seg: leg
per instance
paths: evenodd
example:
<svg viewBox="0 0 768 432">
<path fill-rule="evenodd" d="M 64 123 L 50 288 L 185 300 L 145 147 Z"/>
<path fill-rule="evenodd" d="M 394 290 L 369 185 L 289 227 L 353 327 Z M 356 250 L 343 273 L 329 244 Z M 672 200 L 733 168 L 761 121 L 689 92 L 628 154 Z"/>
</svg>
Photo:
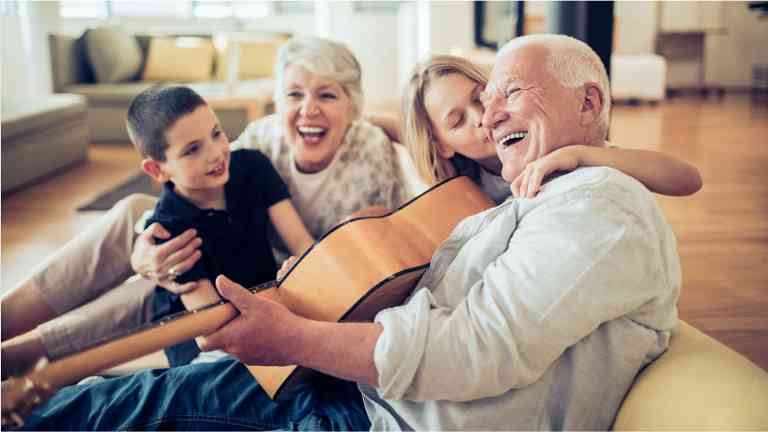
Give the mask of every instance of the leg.
<svg viewBox="0 0 768 432">
<path fill-rule="evenodd" d="M 155 289 L 154 282 L 142 278 L 134 277 L 94 300 L 40 325 L 35 329 L 24 334 L 2 342 L 3 377 L 20 373 L 33 366 L 40 357 L 47 357 L 52 360 L 82 350 L 94 342 L 137 327 L 152 320 L 152 299 Z"/>
<path fill-rule="evenodd" d="M 359 394 L 351 383 L 330 379 L 333 387 L 319 390 L 309 384 L 289 400 L 278 405 L 269 399 L 244 366 L 232 358 L 213 363 L 195 364 L 171 369 L 147 371 L 125 377 L 110 379 L 96 384 L 71 386 L 61 390 L 49 401 L 27 417 L 24 429 L 31 430 L 65 429 L 80 430 L 245 430 L 304 429 L 367 430 L 370 426 Z"/>
<path fill-rule="evenodd" d="M 133 195 L 117 203 L 95 227 L 76 237 L 50 258 L 45 260 L 31 276 L 4 296 L 0 302 L 3 318 L 1 326 L 3 340 L 22 334 L 49 320 L 94 298 L 123 281 L 130 275 L 130 255 L 135 237 L 134 225 L 144 212 L 154 208 L 155 198 L 145 195 Z"/>
</svg>

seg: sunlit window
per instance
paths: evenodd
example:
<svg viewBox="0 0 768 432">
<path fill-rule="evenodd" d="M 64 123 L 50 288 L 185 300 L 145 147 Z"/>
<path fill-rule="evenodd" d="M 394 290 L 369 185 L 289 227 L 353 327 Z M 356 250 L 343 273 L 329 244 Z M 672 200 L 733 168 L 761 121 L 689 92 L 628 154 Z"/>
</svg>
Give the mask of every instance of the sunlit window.
<svg viewBox="0 0 768 432">
<path fill-rule="evenodd" d="M 61 17 L 68 18 L 107 18 L 109 15 L 108 9 L 109 3 L 105 1 L 94 1 L 72 0 L 59 0 L 59 13 Z"/>
<path fill-rule="evenodd" d="M 283 2 L 242 0 L 225 1 L 221 0 L 168 0 L 158 1 L 136 0 L 59 0 L 60 16 L 67 18 L 103 18 L 120 17 L 143 18 L 212 19 L 225 19 L 229 18 L 242 19 L 262 18 L 276 14 L 291 14 L 312 13 L 315 5 L 310 1 Z M 4 0 L 0 4 L 6 4 Z"/>
</svg>

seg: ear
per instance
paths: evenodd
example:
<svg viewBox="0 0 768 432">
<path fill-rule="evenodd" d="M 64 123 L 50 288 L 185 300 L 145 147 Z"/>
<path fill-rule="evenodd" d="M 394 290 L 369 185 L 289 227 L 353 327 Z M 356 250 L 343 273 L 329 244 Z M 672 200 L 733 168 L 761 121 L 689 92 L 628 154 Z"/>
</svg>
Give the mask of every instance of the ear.
<svg viewBox="0 0 768 432">
<path fill-rule="evenodd" d="M 442 158 L 447 160 L 452 158 L 455 154 L 455 150 L 443 144 L 438 141 L 433 140 L 432 145 L 436 146 L 437 150 L 437 154 Z"/>
<path fill-rule="evenodd" d="M 580 113 L 581 117 L 581 124 L 584 126 L 591 124 L 598 121 L 604 105 L 604 97 L 603 93 L 597 84 L 593 82 L 589 82 L 584 84 L 582 104 Z"/>
<path fill-rule="evenodd" d="M 160 162 L 150 158 L 144 158 L 141 163 L 142 170 L 148 175 L 158 182 L 160 183 L 164 183 L 170 180 L 170 176 L 165 173 Z"/>
</svg>

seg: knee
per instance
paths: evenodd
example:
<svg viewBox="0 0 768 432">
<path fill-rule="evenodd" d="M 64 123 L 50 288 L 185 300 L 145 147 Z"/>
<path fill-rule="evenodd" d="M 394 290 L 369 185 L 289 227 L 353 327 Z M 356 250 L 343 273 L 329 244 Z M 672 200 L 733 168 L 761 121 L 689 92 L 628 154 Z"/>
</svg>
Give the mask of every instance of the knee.
<svg viewBox="0 0 768 432">
<path fill-rule="evenodd" d="M 144 194 L 132 194 L 127 197 L 117 202 L 111 211 L 118 213 L 120 218 L 129 221 L 130 226 L 131 225 L 135 224 L 143 215 L 146 211 L 152 211 L 157 202 L 157 198 Z"/>
</svg>

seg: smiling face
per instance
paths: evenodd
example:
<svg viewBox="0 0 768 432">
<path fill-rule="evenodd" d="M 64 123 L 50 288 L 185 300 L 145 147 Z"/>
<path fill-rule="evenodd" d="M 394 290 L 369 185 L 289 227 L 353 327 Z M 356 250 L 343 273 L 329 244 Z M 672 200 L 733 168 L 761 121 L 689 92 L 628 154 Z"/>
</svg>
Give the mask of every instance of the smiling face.
<svg viewBox="0 0 768 432">
<path fill-rule="evenodd" d="M 229 141 L 220 126 L 217 117 L 207 105 L 202 105 L 189 114 L 178 119 L 165 133 L 168 146 L 165 152 L 166 160 L 162 162 L 146 159 L 142 165 L 147 173 L 160 182 L 173 181 L 177 192 L 197 203 L 212 190 L 219 189 L 223 191 L 223 187 L 229 179 Z"/>
<path fill-rule="evenodd" d="M 321 171 L 329 165 L 343 141 L 347 130 L 354 118 L 354 107 L 352 101 L 340 85 L 333 81 L 316 75 L 301 66 L 289 65 L 284 72 L 284 93 L 285 103 L 281 105 L 281 115 L 286 136 L 292 148 L 297 168 L 302 172 L 311 173 Z"/>
<path fill-rule="evenodd" d="M 482 85 L 457 72 L 447 74 L 432 81 L 427 88 L 424 95 L 424 103 L 437 144 L 439 155 L 445 159 L 452 157 L 455 152 L 482 163 L 488 160 L 496 160 L 495 146 L 489 141 L 481 123 L 484 111 L 480 98 L 483 89 Z"/>
<path fill-rule="evenodd" d="M 526 165 L 565 145 L 580 143 L 583 139 L 583 129 L 580 123 L 580 111 L 581 105 L 578 90 L 566 88 L 550 71 L 547 65 L 549 50 L 540 45 L 526 45 L 503 52 L 497 60 L 482 99 L 486 110 L 483 123 L 496 146 L 496 151 L 503 165 L 502 175 L 506 181 L 511 182 L 523 171 Z"/>
</svg>

